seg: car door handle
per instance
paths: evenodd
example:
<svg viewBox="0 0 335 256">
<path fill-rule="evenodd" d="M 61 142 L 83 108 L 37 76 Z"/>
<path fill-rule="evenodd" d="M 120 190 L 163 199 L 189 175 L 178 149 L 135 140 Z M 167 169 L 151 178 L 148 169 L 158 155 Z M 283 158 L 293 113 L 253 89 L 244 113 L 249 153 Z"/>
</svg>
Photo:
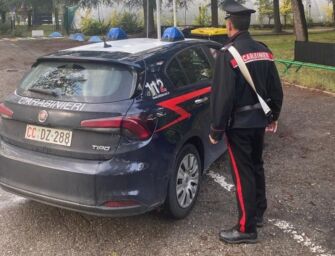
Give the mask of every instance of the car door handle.
<svg viewBox="0 0 335 256">
<path fill-rule="evenodd" d="M 157 109 L 157 110 L 155 114 L 155 117 L 159 117 L 158 118 L 166 116 L 167 114 L 166 110 L 164 108 L 161 108 Z"/>
<path fill-rule="evenodd" d="M 208 97 L 205 97 L 197 99 L 193 102 L 196 104 L 201 104 L 206 102 L 210 99 Z"/>
<path fill-rule="evenodd" d="M 168 114 L 164 111 L 160 111 L 156 113 L 156 117 L 158 117 L 158 118 L 166 116 Z"/>
</svg>

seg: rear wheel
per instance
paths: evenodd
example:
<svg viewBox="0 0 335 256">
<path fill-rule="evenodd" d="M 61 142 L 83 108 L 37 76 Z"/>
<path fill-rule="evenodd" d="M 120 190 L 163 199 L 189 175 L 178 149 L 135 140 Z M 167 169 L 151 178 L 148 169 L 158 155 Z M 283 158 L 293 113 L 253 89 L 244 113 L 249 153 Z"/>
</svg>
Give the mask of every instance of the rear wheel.
<svg viewBox="0 0 335 256">
<path fill-rule="evenodd" d="M 201 175 L 201 163 L 198 151 L 193 145 L 187 144 L 182 148 L 177 157 L 174 166 L 173 174 L 169 183 L 168 192 L 165 208 L 170 216 L 177 219 L 181 219 L 187 216 L 193 207 L 196 201 L 198 194 L 200 185 Z"/>
</svg>

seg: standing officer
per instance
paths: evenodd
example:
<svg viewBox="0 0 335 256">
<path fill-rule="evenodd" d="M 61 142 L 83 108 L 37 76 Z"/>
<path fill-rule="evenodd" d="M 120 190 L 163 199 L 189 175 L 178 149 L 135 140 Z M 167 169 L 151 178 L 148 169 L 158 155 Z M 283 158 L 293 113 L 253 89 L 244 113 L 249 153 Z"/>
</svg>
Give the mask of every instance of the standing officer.
<svg viewBox="0 0 335 256">
<path fill-rule="evenodd" d="M 265 192 L 265 181 L 262 155 L 265 130 L 275 132 L 277 128 L 277 121 L 281 110 L 283 95 L 280 79 L 270 50 L 263 44 L 253 40 L 248 32 L 251 15 L 255 11 L 247 8 L 231 0 L 224 8 L 227 14 L 226 25 L 230 41 L 220 52 L 217 58 L 211 96 L 211 131 L 209 136 L 211 143 L 215 144 L 226 135 L 236 191 L 239 211 L 239 222 L 234 228 L 220 231 L 220 239 L 228 243 L 257 243 L 257 232 L 256 225 L 259 227 L 263 225 L 263 215 L 267 207 Z M 272 121 L 265 115 L 260 104 L 255 92 L 242 75 L 236 61 L 227 49 L 231 44 L 235 47 L 246 64 L 256 88 L 257 92 L 268 104 L 272 111 Z"/>
</svg>

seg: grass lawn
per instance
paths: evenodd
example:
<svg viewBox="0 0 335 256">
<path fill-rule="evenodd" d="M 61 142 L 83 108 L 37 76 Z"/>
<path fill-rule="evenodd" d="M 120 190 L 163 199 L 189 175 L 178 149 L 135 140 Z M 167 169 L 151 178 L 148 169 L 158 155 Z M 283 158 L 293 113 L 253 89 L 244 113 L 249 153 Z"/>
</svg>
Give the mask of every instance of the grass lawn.
<svg viewBox="0 0 335 256">
<path fill-rule="evenodd" d="M 293 68 L 289 70 L 288 74 L 284 74 L 284 68 L 285 66 L 281 64 L 277 64 L 278 69 L 283 80 L 293 83 L 305 86 L 329 91 L 335 92 L 335 72 L 309 68 L 301 68 L 299 72 L 295 72 L 295 69 Z M 294 46 L 295 36 L 291 35 L 270 35 L 268 36 L 254 36 L 255 39 L 263 42 L 267 44 L 271 49 L 273 51 L 276 58 L 293 60 L 294 56 Z M 322 32 L 311 32 L 309 35 L 310 41 L 321 42 L 328 42 L 335 43 L 335 29 L 334 31 Z"/>
</svg>

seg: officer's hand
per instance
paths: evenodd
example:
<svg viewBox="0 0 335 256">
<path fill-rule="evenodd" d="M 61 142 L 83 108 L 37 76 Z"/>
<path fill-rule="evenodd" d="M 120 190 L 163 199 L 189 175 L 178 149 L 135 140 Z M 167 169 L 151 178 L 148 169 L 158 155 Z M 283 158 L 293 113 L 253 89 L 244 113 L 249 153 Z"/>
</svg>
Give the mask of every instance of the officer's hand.
<svg viewBox="0 0 335 256">
<path fill-rule="evenodd" d="M 216 144 L 218 144 L 218 141 L 213 139 L 211 136 L 212 135 L 209 135 L 209 139 L 211 143 L 215 145 Z"/>
<path fill-rule="evenodd" d="M 276 133 L 277 131 L 278 125 L 278 121 L 274 121 L 267 126 L 265 131 L 268 132 Z"/>
</svg>

